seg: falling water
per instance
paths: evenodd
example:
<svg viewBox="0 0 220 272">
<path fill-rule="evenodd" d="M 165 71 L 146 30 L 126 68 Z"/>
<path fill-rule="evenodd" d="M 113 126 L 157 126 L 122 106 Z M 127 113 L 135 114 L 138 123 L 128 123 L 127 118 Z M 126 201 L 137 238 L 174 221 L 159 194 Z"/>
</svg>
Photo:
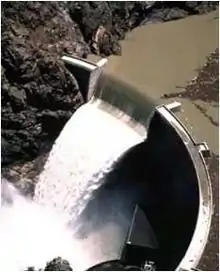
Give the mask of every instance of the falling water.
<svg viewBox="0 0 220 272">
<path fill-rule="evenodd" d="M 35 201 L 44 206 L 52 208 L 63 215 L 67 223 L 71 222 L 72 232 L 76 231 L 80 224 L 77 220 L 87 205 L 94 191 L 101 186 L 104 181 L 105 176 L 111 171 L 114 164 L 122 154 L 132 147 L 143 141 L 144 137 L 137 132 L 127 124 L 130 118 L 123 116 L 122 121 L 100 107 L 100 102 L 98 99 L 96 102 L 88 103 L 80 108 L 72 117 L 68 122 L 55 142 L 43 171 L 40 175 L 38 183 L 35 190 Z M 95 259 L 102 258 L 102 253 L 98 254 L 98 249 L 87 251 L 90 245 L 94 247 L 94 238 L 97 234 L 93 236 L 88 238 L 88 242 L 79 243 L 85 253 L 78 258 L 83 258 L 83 265 L 79 266 L 74 265 L 73 267 L 79 269 L 85 269 L 87 264 L 92 264 L 91 257 L 91 252 L 96 252 Z M 110 221 L 117 240 L 117 230 L 119 236 L 123 231 Z M 121 217 L 121 223 L 125 219 Z M 117 209 L 117 204 L 114 208 Z"/>
<path fill-rule="evenodd" d="M 63 222 L 63 218 L 44 207 L 42 207 L 21 195 L 7 180 L 3 179 L 1 181 L 1 199 L 0 222 L 0 239 L 1 243 L 0 258 L 0 271 L 20 271 L 24 270 L 28 267 L 34 266 L 37 269 L 44 268 L 47 262 L 58 256 L 61 256 L 69 261 L 73 265 L 80 267 L 79 260 L 75 259 L 73 264 L 72 262 L 73 256 L 78 256 L 82 254 L 76 240 L 73 244 L 72 235 Z"/>
<path fill-rule="evenodd" d="M 5 246 L 1 252 L 0 261 L 1 271 L 12 270 L 22 270 L 30 266 L 37 268 L 44 268 L 47 261 L 59 256 L 69 261 L 73 269 L 84 270 L 92 263 L 90 255 L 91 251 L 86 251 L 88 245 L 94 247 L 94 243 L 97 238 L 97 231 L 85 242 L 77 238 L 74 234 L 81 223 L 76 220 L 86 207 L 94 192 L 104 181 L 105 176 L 111 171 L 113 165 L 122 154 L 133 146 L 143 141 L 143 137 L 123 121 L 121 121 L 109 113 L 99 107 L 99 102 L 83 105 L 67 123 L 54 145 L 36 186 L 34 201 L 25 198 L 6 181 L 2 181 L 2 189 L 4 195 L 0 217 L 1 222 L 0 226 L 1 244 Z M 108 233 L 113 231 L 116 238 L 121 231 L 113 221 L 103 229 L 108 229 Z M 101 249 L 94 249 L 95 258 L 102 257 Z M 74 228 L 66 227 L 69 221 Z M 124 222 L 124 218 L 120 215 L 120 222 Z M 118 209 L 117 205 L 111 209 Z M 116 198 L 120 198 L 119 194 Z"/>
<path fill-rule="evenodd" d="M 100 186 L 102 181 L 106 174 L 110 172 L 115 161 L 126 151 L 133 146 L 141 142 L 143 137 L 123 122 L 103 110 L 99 108 L 97 103 L 92 104 L 88 103 L 80 108 L 67 123 L 54 145 L 44 169 L 40 176 L 35 192 L 35 198 L 36 202 L 55 209 L 65 215 L 67 222 L 76 220 L 78 216 L 83 210 L 91 197 L 91 193 Z"/>
</svg>

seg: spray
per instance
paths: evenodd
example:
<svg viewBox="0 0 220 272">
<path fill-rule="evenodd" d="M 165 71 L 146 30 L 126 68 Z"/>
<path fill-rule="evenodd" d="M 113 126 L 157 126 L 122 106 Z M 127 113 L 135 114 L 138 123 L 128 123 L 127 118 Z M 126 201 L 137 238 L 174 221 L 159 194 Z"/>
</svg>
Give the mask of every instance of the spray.
<svg viewBox="0 0 220 272">
<path fill-rule="evenodd" d="M 113 170 L 115 162 L 129 149 L 143 141 L 145 137 L 132 127 L 128 121 L 129 117 L 121 113 L 116 115 L 110 106 L 106 111 L 106 105 L 102 108 L 102 101 L 97 99 L 91 103 L 88 103 L 79 108 L 67 123 L 55 143 L 37 183 L 34 197 L 35 201 L 41 205 L 48 207 L 63 215 L 67 224 L 71 223 L 71 229 L 74 238 L 83 250 L 83 254 L 78 258 L 84 258 L 83 266 L 78 267 L 74 266 L 73 269 L 87 269 L 96 262 L 105 259 L 107 255 L 113 257 L 115 253 L 113 249 L 119 247 L 121 235 L 126 235 L 126 232 L 122 225 L 128 224 L 127 220 L 116 210 L 121 208 L 116 205 L 111 208 L 113 216 L 108 218 L 108 226 L 103 226 L 103 229 L 93 229 L 85 237 L 80 239 L 78 233 L 83 229 L 81 216 L 93 197 L 95 192 L 105 183 L 106 176 Z M 104 242 L 99 241 L 100 237 L 112 235 L 113 231 L 115 238 L 108 250 L 103 250 Z M 97 220 L 101 216 L 97 210 Z M 112 249 L 112 254 L 108 251 Z M 92 217 L 95 221 L 95 216 Z"/>
<path fill-rule="evenodd" d="M 93 256 L 91 256 L 91 249 L 93 249 L 97 234 L 95 230 L 91 236 L 83 243 L 75 234 L 79 227 L 79 218 L 92 196 L 93 192 L 99 188 L 105 180 L 105 176 L 112 171 L 112 167 L 122 154 L 135 145 L 143 141 L 143 137 L 130 127 L 109 113 L 98 107 L 94 104 L 87 103 L 78 110 L 67 123 L 55 143 L 52 149 L 35 189 L 34 202 L 21 196 L 16 189 L 12 187 L 6 182 L 1 186 L 4 187 L 5 197 L 1 211 L 0 225 L 1 243 L 5 247 L 1 252 L 0 263 L 2 272 L 9 269 L 16 270 L 22 270 L 30 265 L 39 268 L 44 267 L 47 261 L 59 256 L 69 261 L 71 266 L 75 270 L 84 270 L 93 264 Z M 67 227 L 71 221 L 71 229 Z M 103 258 L 101 252 L 99 258 Z"/>
<path fill-rule="evenodd" d="M 0 239 L 1 243 L 0 258 L 0 271 L 20 271 L 24 270 L 28 267 L 33 266 L 37 269 L 44 268 L 47 262 L 58 256 L 68 260 L 72 266 L 80 267 L 80 259 L 74 259 L 75 256 L 79 256 L 81 253 L 79 246 L 77 245 L 77 241 L 74 241 L 70 232 L 66 227 L 62 217 L 59 215 L 35 203 L 21 195 L 16 188 L 11 185 L 6 179 L 2 179 L 1 184 L 1 199 L 0 222 Z"/>
<path fill-rule="evenodd" d="M 55 143 L 50 154 L 44 169 L 39 178 L 35 192 L 35 201 L 43 205 L 48 206 L 56 210 L 66 216 L 66 221 L 76 221 L 79 215 L 83 211 L 91 197 L 93 191 L 100 187 L 106 175 L 111 171 L 114 164 L 123 153 L 133 146 L 143 141 L 143 137 L 130 127 L 107 112 L 99 108 L 94 104 L 87 103 L 78 110 L 67 123 Z"/>
</svg>

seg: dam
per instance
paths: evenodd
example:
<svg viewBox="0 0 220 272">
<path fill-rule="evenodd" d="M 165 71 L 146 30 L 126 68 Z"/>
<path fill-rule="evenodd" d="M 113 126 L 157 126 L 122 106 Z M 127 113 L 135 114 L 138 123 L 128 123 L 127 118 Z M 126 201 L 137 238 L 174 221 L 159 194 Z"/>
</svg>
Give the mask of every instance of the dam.
<svg viewBox="0 0 220 272">
<path fill-rule="evenodd" d="M 181 104 L 157 105 L 151 100 L 138 95 L 133 88 L 106 75 L 104 71 L 106 60 L 102 60 L 96 64 L 82 59 L 64 56 L 63 60 L 70 71 L 77 77 L 77 73 L 86 75 L 82 81 L 83 95 L 88 102 L 78 110 L 68 122 L 54 144 L 39 180 L 35 192 L 35 201 L 41 205 L 51 207 L 64 215 L 67 224 L 72 229 L 74 238 L 80 245 L 83 250 L 83 265 L 77 268 L 85 270 L 104 270 L 112 265 L 124 265 L 147 270 L 190 270 L 196 267 L 205 245 L 211 222 L 212 206 L 212 197 L 210 183 L 205 161 L 210 155 L 206 143 L 196 143 L 174 113 L 179 110 Z"/>
<path fill-rule="evenodd" d="M 0 255 L 1 270 L 22 270 L 31 265 L 37 269 L 44 267 L 47 261 L 59 256 L 69 261 L 74 270 L 199 270 L 204 248 L 217 258 L 216 251 L 207 246 L 207 241 L 213 240 L 213 231 L 210 231 L 211 219 L 214 209 L 214 223 L 218 216 L 217 203 L 212 204 L 212 193 L 209 175 L 207 171 L 211 152 L 218 150 L 218 126 L 213 130 L 213 124 L 208 120 L 200 118 L 202 114 L 197 106 L 198 101 L 192 103 L 186 99 L 179 99 L 169 104 L 167 99 L 161 100 L 163 94 L 175 94 L 178 88 L 183 88 L 187 81 L 197 74 L 195 67 L 201 67 L 206 61 L 205 57 L 218 46 L 218 13 L 214 12 L 203 16 L 191 16 L 187 19 L 163 24 L 143 26 L 132 31 L 122 43 L 123 53 L 121 57 L 111 56 L 109 60 L 110 74 L 105 71 L 106 58 L 96 62 L 65 55 L 62 59 L 69 71 L 73 73 L 79 84 L 85 104 L 69 119 L 54 144 L 43 170 L 39 176 L 33 201 L 25 198 L 6 181 L 2 180 L 1 188 L 3 192 L 1 216 L 1 240 L 5 246 Z M 218 123 L 218 103 L 207 103 L 206 105 Z M 192 120 L 192 127 L 184 126 L 185 116 Z M 212 256 L 208 268 L 215 267 Z M 214 201 L 218 193 L 213 186 L 213 195 Z M 214 229 L 215 237 L 219 234 Z M 195 135 L 202 138 L 195 139 Z"/>
</svg>

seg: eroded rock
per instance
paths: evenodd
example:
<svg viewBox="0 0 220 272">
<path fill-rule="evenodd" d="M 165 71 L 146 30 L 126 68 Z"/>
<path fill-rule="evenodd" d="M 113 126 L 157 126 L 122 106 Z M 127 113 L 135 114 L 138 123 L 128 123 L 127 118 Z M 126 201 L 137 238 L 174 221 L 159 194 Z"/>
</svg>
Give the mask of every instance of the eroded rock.
<svg viewBox="0 0 220 272">
<path fill-rule="evenodd" d="M 69 73 L 60 59 L 64 53 L 73 54 L 80 56 L 85 55 L 90 51 L 84 40 L 77 25 L 71 20 L 63 4 L 56 2 L 2 2 L 2 132 L 2 166 L 14 163 L 30 160 L 35 158 L 39 155 L 50 150 L 53 142 L 60 132 L 66 122 L 83 102 L 82 97 L 80 93 L 78 84 L 73 75 Z"/>
</svg>

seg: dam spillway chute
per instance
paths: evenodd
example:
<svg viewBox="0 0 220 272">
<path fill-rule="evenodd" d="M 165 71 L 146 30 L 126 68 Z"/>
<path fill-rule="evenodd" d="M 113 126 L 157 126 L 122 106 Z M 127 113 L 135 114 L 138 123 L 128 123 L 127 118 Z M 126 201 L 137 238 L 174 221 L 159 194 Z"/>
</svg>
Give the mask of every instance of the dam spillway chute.
<svg viewBox="0 0 220 272">
<path fill-rule="evenodd" d="M 116 151 L 117 158 L 108 170 L 103 172 L 102 180 L 87 200 L 85 207 L 77 215 L 78 227 L 76 231 L 77 238 L 82 244 L 86 255 L 84 268 L 90 270 L 116 270 L 120 267 L 134 268 L 142 270 L 191 270 L 196 268 L 201 257 L 208 238 L 210 227 L 212 211 L 212 195 L 209 177 L 206 165 L 206 161 L 210 155 L 209 149 L 206 143 L 196 143 L 188 131 L 174 113 L 179 110 L 181 105 L 177 101 L 167 105 L 159 105 L 154 101 L 142 96 L 133 88 L 105 73 L 106 59 L 100 60 L 98 64 L 70 56 L 63 56 L 63 60 L 67 67 L 77 78 L 84 98 L 87 103 L 72 117 L 75 121 L 82 112 L 88 110 L 87 115 L 90 119 L 84 119 L 85 133 L 79 144 L 91 136 L 91 143 L 87 148 L 95 147 L 90 154 L 91 158 L 88 162 L 86 168 L 94 159 L 93 154 L 103 153 L 108 143 L 101 140 L 100 135 L 96 134 L 92 135 L 92 120 L 97 117 L 104 116 L 100 120 L 106 133 L 106 139 L 110 139 L 108 133 L 112 133 L 111 126 L 104 126 L 112 120 L 112 127 L 118 137 L 114 138 L 112 150 Z M 119 150 L 116 146 L 120 139 L 121 143 L 126 142 L 128 135 L 134 139 Z M 68 123 L 61 134 L 71 136 L 72 128 Z M 67 166 L 64 176 L 69 180 L 68 173 L 69 169 Z M 60 150 L 56 150 L 57 158 Z M 56 171 L 59 175 L 59 169 L 50 171 Z M 67 164 L 71 165 L 72 160 L 70 160 Z"/>
</svg>

